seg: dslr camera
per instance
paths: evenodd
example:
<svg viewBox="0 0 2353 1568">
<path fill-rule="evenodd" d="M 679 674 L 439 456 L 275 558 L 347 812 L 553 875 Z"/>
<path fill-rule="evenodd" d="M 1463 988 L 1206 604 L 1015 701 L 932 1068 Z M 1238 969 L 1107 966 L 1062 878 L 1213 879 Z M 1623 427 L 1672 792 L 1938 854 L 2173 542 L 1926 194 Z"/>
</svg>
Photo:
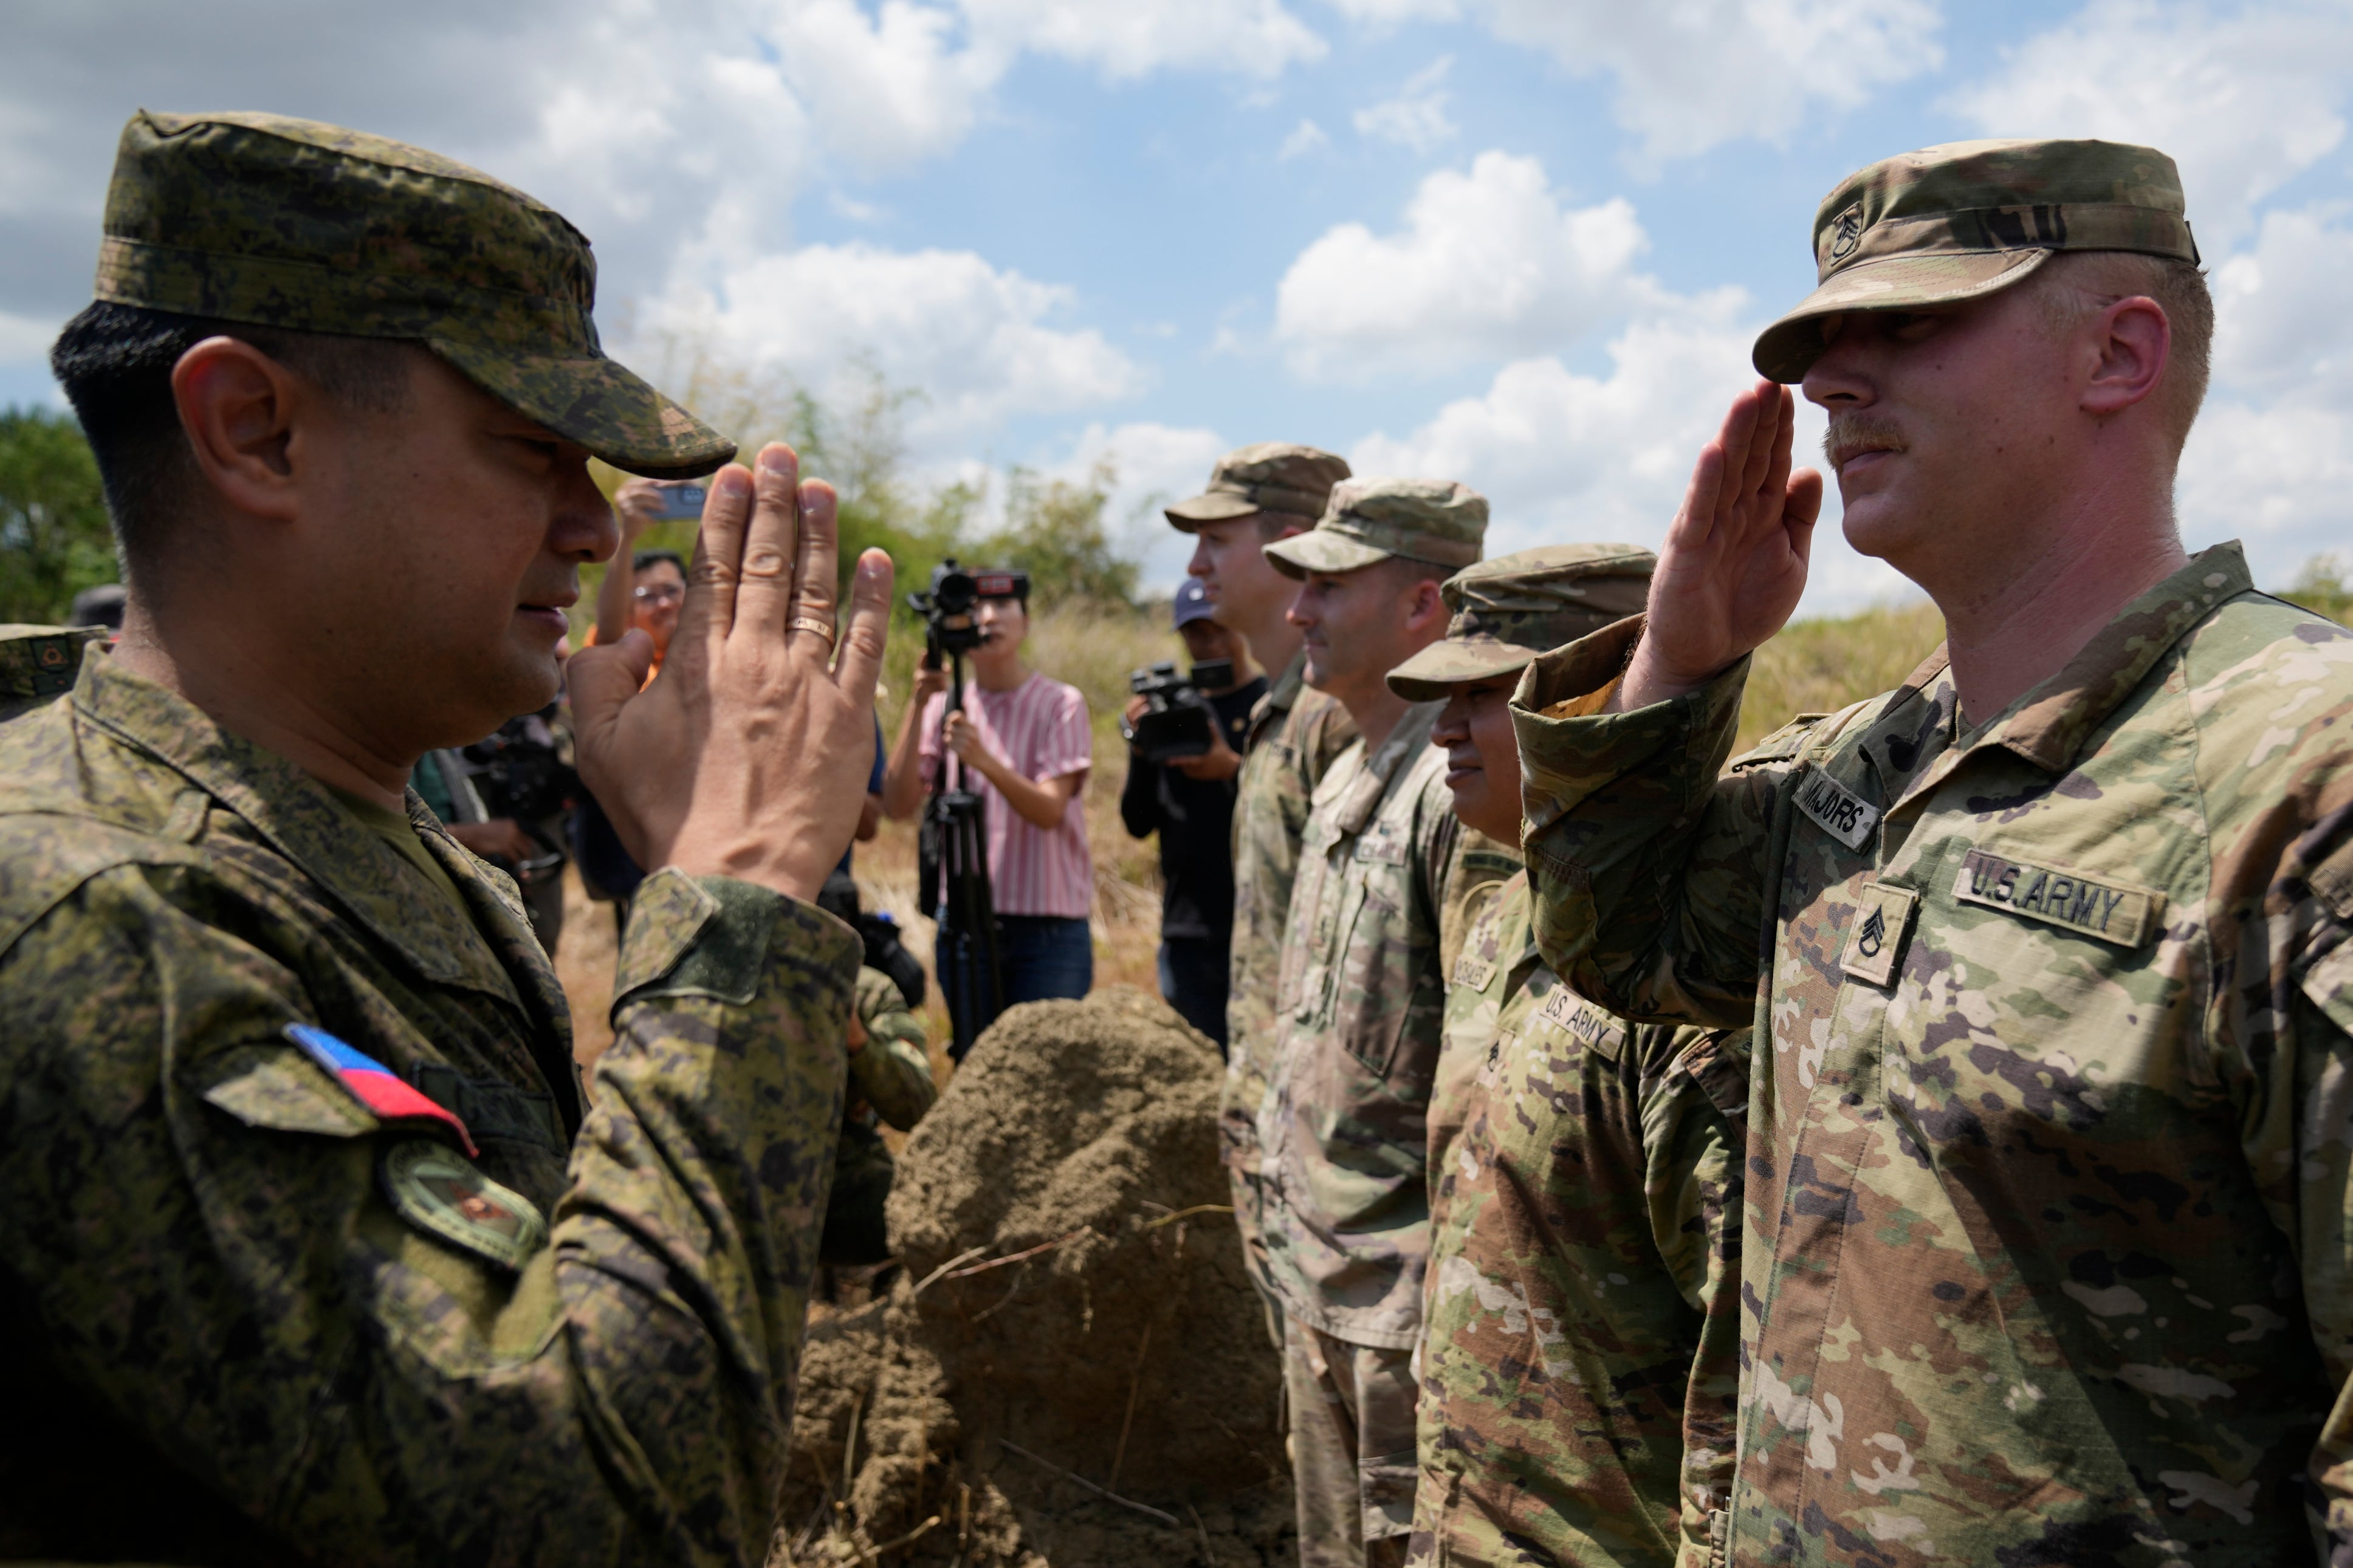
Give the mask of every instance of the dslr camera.
<svg viewBox="0 0 2353 1568">
<path fill-rule="evenodd" d="M 1179 676 L 1174 661 L 1164 661 L 1130 673 L 1131 694 L 1146 699 L 1145 710 L 1132 721 L 1123 718 L 1121 732 L 1141 759 L 1157 764 L 1182 758 L 1204 755 L 1212 750 L 1216 715 L 1203 693 L 1208 689 L 1221 689 L 1233 684 L 1232 661 L 1221 659 L 1195 663 L 1188 676 Z"/>
<path fill-rule="evenodd" d="M 1018 570 L 965 571 L 950 556 L 934 569 L 927 590 L 908 595 L 907 604 L 926 624 L 926 667 L 937 668 L 944 657 L 960 657 L 980 647 L 987 634 L 974 616 L 980 598 L 994 597 L 1028 599 L 1030 586 L 1028 572 Z"/>
</svg>

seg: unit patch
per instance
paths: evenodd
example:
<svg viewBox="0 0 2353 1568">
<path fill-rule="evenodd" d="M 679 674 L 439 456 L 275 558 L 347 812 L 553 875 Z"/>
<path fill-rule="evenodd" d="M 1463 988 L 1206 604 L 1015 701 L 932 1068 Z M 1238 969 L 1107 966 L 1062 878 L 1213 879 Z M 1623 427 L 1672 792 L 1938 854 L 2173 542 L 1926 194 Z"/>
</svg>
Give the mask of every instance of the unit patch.
<svg viewBox="0 0 2353 1568">
<path fill-rule="evenodd" d="M 413 1140 L 394 1143 L 382 1157 L 378 1170 L 383 1189 L 396 1213 L 418 1228 L 511 1269 L 520 1269 L 549 1239 L 545 1222 L 526 1198 L 490 1180 L 468 1161 L 439 1142 Z"/>
<path fill-rule="evenodd" d="M 1894 975 L 1913 911 L 1920 897 L 1915 890 L 1875 882 L 1864 888 L 1858 898 L 1856 917 L 1840 962 L 1845 973 L 1876 986 L 1887 986 Z"/>
<path fill-rule="evenodd" d="M 1557 985 L 1547 994 L 1537 1009 L 1535 1016 L 1567 1034 L 1606 1059 L 1616 1061 L 1625 1041 L 1625 1026 L 1619 1019 L 1578 995 L 1565 985 Z"/>
<path fill-rule="evenodd" d="M 1799 810 L 1849 849 L 1860 851 L 1871 837 L 1882 813 L 1819 767 L 1810 769 L 1798 785 L 1795 802 Z"/>
<path fill-rule="evenodd" d="M 2167 900 L 2163 893 L 1973 848 L 1965 857 L 1953 890 L 1957 900 L 2008 910 L 2130 949 L 2139 947 L 2156 931 Z"/>
</svg>

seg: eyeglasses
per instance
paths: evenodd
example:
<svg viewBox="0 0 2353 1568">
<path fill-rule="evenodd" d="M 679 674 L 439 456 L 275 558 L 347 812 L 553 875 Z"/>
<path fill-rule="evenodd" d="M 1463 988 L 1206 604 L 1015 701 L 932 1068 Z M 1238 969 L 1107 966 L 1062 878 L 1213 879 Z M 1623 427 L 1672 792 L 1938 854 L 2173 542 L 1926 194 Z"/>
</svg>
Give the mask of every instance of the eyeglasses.
<svg viewBox="0 0 2353 1568">
<path fill-rule="evenodd" d="M 685 590 L 682 585 L 671 584 L 649 585 L 634 587 L 634 597 L 638 600 L 649 601 L 657 605 L 678 603 L 682 601 Z"/>
</svg>

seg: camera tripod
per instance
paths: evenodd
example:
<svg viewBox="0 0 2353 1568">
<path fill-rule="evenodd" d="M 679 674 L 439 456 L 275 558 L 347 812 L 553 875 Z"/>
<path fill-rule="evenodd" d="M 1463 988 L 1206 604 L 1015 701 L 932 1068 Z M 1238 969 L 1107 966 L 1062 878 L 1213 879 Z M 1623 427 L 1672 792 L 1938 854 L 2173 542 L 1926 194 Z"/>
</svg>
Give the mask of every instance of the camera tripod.
<svg viewBox="0 0 2353 1568">
<path fill-rule="evenodd" d="M 1001 1011 L 1003 992 L 999 950 L 988 874 L 982 798 L 963 785 L 963 764 L 945 742 L 948 716 L 963 711 L 962 650 L 949 649 L 953 684 L 942 715 L 941 765 L 926 806 L 920 838 L 919 897 L 924 910 L 938 911 L 937 970 L 952 1025 L 951 1058 L 960 1064 L 984 1026 Z"/>
</svg>

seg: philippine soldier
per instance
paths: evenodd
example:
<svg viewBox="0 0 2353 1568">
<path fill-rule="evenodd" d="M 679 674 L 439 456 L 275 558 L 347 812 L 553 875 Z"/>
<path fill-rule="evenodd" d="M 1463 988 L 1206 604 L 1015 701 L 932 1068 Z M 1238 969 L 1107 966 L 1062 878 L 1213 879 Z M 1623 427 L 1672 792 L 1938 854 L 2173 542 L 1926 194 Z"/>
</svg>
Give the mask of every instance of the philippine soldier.
<svg viewBox="0 0 2353 1568">
<path fill-rule="evenodd" d="M 185 1563 L 764 1562 L 841 1105 L 857 940 L 807 901 L 850 836 L 867 766 L 891 569 L 877 552 L 860 562 L 837 671 L 833 499 L 772 446 L 753 472 L 721 465 L 733 446 L 598 351 L 587 242 L 539 202 L 431 153 L 333 127 L 259 115 L 141 114 L 122 134 L 92 306 L 65 328 L 51 360 L 92 442 L 132 593 L 122 643 L 83 660 L 72 692 L 0 735 L 0 1535 L 11 1555 Z M 584 653 L 570 665 L 582 770 L 649 867 L 617 960 L 613 1044 L 584 1106 L 565 1001 L 512 883 L 457 847 L 402 782 L 424 750 L 473 739 L 551 696 L 578 565 L 611 553 L 617 529 L 586 468 L 592 453 L 627 470 L 713 477 L 681 646 L 642 696 L 643 643 Z"/>
<path fill-rule="evenodd" d="M 1437 1088 L 1430 1109 L 1431 1239 L 1419 1368 L 1419 1479 L 1412 1561 L 1432 1564 L 1675 1564 L 1681 1548 L 1705 1563 L 1709 1516 L 1729 1479 L 1736 1367 L 1736 1269 L 1742 1122 L 1747 1098 L 1746 1033 L 1629 1025 L 1579 997 L 1545 967 L 1533 942 L 1525 877 L 1514 876 L 1468 938 L 1450 977 Z M 1531 659 L 1641 608 L 1653 560 L 1649 552 L 1624 545 L 1549 546 L 1472 566 L 1446 584 L 1450 634 L 1389 674 L 1390 689 L 1409 700 L 1445 700 L 1433 741 L 1445 750 L 1455 812 L 1468 827 L 1515 838 L 1522 801 L 1509 696 Z"/>
<path fill-rule="evenodd" d="M 895 1162 L 878 1128 L 882 1124 L 902 1132 L 912 1130 L 934 1102 L 938 1091 L 930 1068 L 924 1027 L 895 981 L 876 969 L 860 967 L 856 982 L 855 1021 L 848 1035 L 849 1081 L 832 1184 L 820 1244 L 820 1260 L 828 1264 L 873 1265 L 891 1257 L 884 1212 L 895 1174 Z"/>
<path fill-rule="evenodd" d="M 1769 381 L 1742 396 L 1701 460 L 1661 558 L 1647 616 L 1539 660 L 1514 701 L 1528 786 L 1536 930 L 1547 959 L 1577 988 L 1638 1016 L 1754 1022 L 1769 1052 L 1754 1076 L 1743 1270 L 1745 1387 L 1729 1550 L 1737 1563 L 2244 1564 L 2353 1561 L 2353 1424 L 2341 1399 L 2353 1339 L 2347 1225 L 2353 1134 L 2353 634 L 2254 591 L 2235 543 L 2186 555 L 2171 510 L 2174 468 L 2203 393 L 2211 315 L 2172 161 L 2150 149 L 2088 142 L 2005 142 L 1938 146 L 1874 164 L 1839 184 L 1814 226 L 1820 287 L 1758 339 L 1757 366 L 1826 408 L 1849 541 L 1905 572 L 1945 612 L 1949 639 L 1892 693 L 1785 730 L 1715 776 L 1730 746 L 1749 651 L 1781 626 L 1800 593 L 1820 479 L 1790 472 L 1791 401 Z M 1606 712 L 1574 717 L 1576 700 L 1607 689 Z"/>
<path fill-rule="evenodd" d="M 1341 482 L 1315 530 L 1267 547 L 1268 558 L 1302 583 L 1289 616 L 1302 630 L 1307 683 L 1344 704 L 1360 735 L 1315 786 L 1278 973 L 1275 1045 L 1259 1116 L 1261 1215 L 1270 1277 L 1281 1302 L 1303 1562 L 1310 1568 L 1402 1563 L 1411 1519 L 1415 1470 L 1411 1351 L 1419 1333 L 1427 1230 L 1425 1113 L 1439 1047 L 1443 982 L 1439 964 L 1440 919 L 1461 838 L 1444 782 L 1445 756 L 1428 743 L 1440 703 L 1410 704 L 1386 686 L 1387 672 L 1445 633 L 1441 580 L 1477 560 L 1488 517 L 1485 499 L 1453 481 L 1381 478 Z"/>
<path fill-rule="evenodd" d="M 0 626 L 0 723 L 53 700 L 71 689 L 83 658 L 82 649 L 91 643 L 106 644 L 107 630 L 98 626 L 64 627 L 16 624 Z"/>
<path fill-rule="evenodd" d="M 1187 574 L 1201 580 L 1218 624 L 1240 634 L 1274 682 L 1252 710 L 1240 757 L 1214 734 L 1212 752 L 1193 766 L 1196 778 L 1239 776 L 1232 829 L 1236 908 L 1230 939 L 1227 1069 L 1220 1096 L 1219 1142 L 1235 1195 L 1236 1218 L 1250 1273 L 1268 1306 L 1271 1334 L 1280 1346 L 1279 1307 L 1257 1222 L 1261 1155 L 1256 1127 L 1273 1044 L 1277 971 L 1310 797 L 1329 765 L 1356 736 L 1346 711 L 1335 699 L 1305 688 L 1299 631 L 1286 617 L 1297 586 L 1266 560 L 1265 547 L 1315 526 L 1334 485 L 1351 472 L 1345 460 L 1311 447 L 1261 442 L 1220 458 L 1204 494 L 1165 509 L 1171 524 L 1197 539 Z"/>
</svg>

